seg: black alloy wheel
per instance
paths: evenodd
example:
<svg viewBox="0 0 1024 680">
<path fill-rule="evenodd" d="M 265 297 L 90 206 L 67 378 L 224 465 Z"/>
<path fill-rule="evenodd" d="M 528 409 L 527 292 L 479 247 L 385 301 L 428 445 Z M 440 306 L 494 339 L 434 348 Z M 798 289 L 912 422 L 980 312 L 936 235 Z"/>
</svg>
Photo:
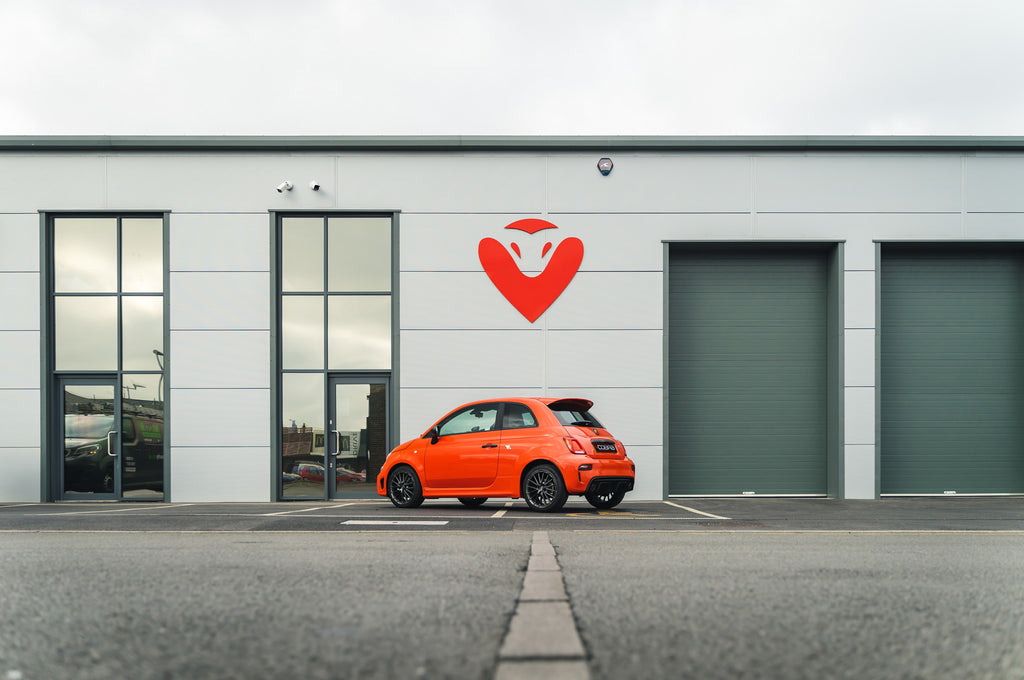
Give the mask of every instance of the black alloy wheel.
<svg viewBox="0 0 1024 680">
<path fill-rule="evenodd" d="M 388 476 L 387 485 L 388 496 L 394 505 L 401 508 L 414 508 L 420 506 L 424 500 L 420 483 L 414 470 L 408 466 L 402 465 L 393 469 Z"/>
<path fill-rule="evenodd" d="M 485 497 L 461 497 L 457 500 L 465 506 L 470 507 L 478 507 L 484 504 L 488 499 Z"/>
<path fill-rule="evenodd" d="M 586 500 L 594 507 L 598 509 L 609 509 L 618 505 L 623 499 L 626 492 L 622 489 L 614 489 L 604 492 L 587 492 L 585 495 Z"/>
<path fill-rule="evenodd" d="M 528 506 L 533 510 L 540 512 L 552 512 L 561 508 L 565 503 L 568 497 L 564 482 L 558 469 L 549 464 L 542 464 L 530 469 L 523 478 L 521 486 L 521 493 Z"/>
</svg>

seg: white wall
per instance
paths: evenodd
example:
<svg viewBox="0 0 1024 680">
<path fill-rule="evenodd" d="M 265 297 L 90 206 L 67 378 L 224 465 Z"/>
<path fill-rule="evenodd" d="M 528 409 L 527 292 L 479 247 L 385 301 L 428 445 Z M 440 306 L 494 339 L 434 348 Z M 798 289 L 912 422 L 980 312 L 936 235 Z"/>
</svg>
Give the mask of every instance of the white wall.
<svg viewBox="0 0 1024 680">
<path fill-rule="evenodd" d="M 844 256 L 844 496 L 873 498 L 876 484 L 876 241 L 1024 240 L 1024 154 L 842 152 L 784 153 L 607 153 L 616 165 L 608 178 L 596 171 L 597 153 L 133 153 L 0 154 L 0 291 L 0 502 L 40 500 L 40 353 L 39 210 L 170 210 L 170 394 L 171 496 L 174 501 L 269 500 L 271 492 L 270 315 L 270 210 L 400 210 L 399 366 L 400 438 L 417 436 L 442 412 L 470 399 L 507 395 L 580 395 L 595 400 L 597 412 L 639 463 L 636 498 L 661 498 L 663 479 L 663 241 L 842 241 Z M 541 246 L 568 237 L 581 238 L 586 252 L 578 274 L 545 314 L 531 324 L 504 299 L 482 271 L 476 248 L 483 237 L 521 245 L 525 271 L 542 269 Z M 503 228 L 526 216 L 547 219 L 559 228 L 531 235 Z M 280 194 L 273 188 L 287 178 L 296 188 Z M 323 184 L 320 193 L 307 188 L 312 179 Z"/>
</svg>

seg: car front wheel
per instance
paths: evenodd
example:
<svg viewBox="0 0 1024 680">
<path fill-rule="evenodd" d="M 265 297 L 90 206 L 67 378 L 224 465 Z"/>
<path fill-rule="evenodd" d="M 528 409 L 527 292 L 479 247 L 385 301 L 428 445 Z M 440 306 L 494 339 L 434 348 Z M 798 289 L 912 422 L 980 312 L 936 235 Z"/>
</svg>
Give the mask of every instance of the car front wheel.
<svg viewBox="0 0 1024 680">
<path fill-rule="evenodd" d="M 549 464 L 542 464 L 530 469 L 523 478 L 521 486 L 521 493 L 528 506 L 533 510 L 540 512 L 552 512 L 561 508 L 566 502 L 568 495 L 561 475 L 557 468 Z"/>
<path fill-rule="evenodd" d="M 388 496 L 394 505 L 401 508 L 414 508 L 420 506 L 424 499 L 421 486 L 415 471 L 410 467 L 403 465 L 392 470 L 388 476 L 387 487 Z"/>
</svg>

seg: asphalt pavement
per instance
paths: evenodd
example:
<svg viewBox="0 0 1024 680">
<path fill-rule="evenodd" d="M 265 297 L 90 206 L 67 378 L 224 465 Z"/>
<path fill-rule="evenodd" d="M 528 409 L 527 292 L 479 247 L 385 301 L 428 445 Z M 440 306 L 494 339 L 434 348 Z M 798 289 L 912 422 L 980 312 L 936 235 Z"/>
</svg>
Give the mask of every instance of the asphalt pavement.
<svg viewBox="0 0 1024 680">
<path fill-rule="evenodd" d="M 868 501 L 817 499 L 684 499 L 628 501 L 610 512 L 573 502 L 554 515 L 533 514 L 522 502 L 494 501 L 474 510 L 449 501 L 428 501 L 416 510 L 399 510 L 385 500 L 259 504 L 78 503 L 0 505 L 0 680 L 228 678 L 584 678 L 618 680 L 625 678 L 831 678 L 1024 679 L 1024 497 L 904 498 Z"/>
</svg>

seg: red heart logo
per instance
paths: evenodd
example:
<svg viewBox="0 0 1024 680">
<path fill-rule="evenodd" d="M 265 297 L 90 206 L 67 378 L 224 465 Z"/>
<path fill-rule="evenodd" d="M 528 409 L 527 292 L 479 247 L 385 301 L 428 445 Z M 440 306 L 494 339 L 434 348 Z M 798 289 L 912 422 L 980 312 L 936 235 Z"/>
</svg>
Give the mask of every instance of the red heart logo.
<svg viewBox="0 0 1024 680">
<path fill-rule="evenodd" d="M 537 320 L 562 293 L 577 273 L 583 257 L 583 244 L 578 238 L 570 237 L 559 243 L 545 269 L 539 275 L 531 277 L 523 273 L 506 248 L 498 241 L 492 238 L 485 238 L 479 244 L 478 252 L 480 261 L 490 280 L 508 301 L 531 323 Z M 558 227 L 542 220 L 531 219 L 518 221 L 506 227 L 534 233 L 539 230 Z M 551 244 L 547 244 L 544 250 L 545 255 Z"/>
</svg>

